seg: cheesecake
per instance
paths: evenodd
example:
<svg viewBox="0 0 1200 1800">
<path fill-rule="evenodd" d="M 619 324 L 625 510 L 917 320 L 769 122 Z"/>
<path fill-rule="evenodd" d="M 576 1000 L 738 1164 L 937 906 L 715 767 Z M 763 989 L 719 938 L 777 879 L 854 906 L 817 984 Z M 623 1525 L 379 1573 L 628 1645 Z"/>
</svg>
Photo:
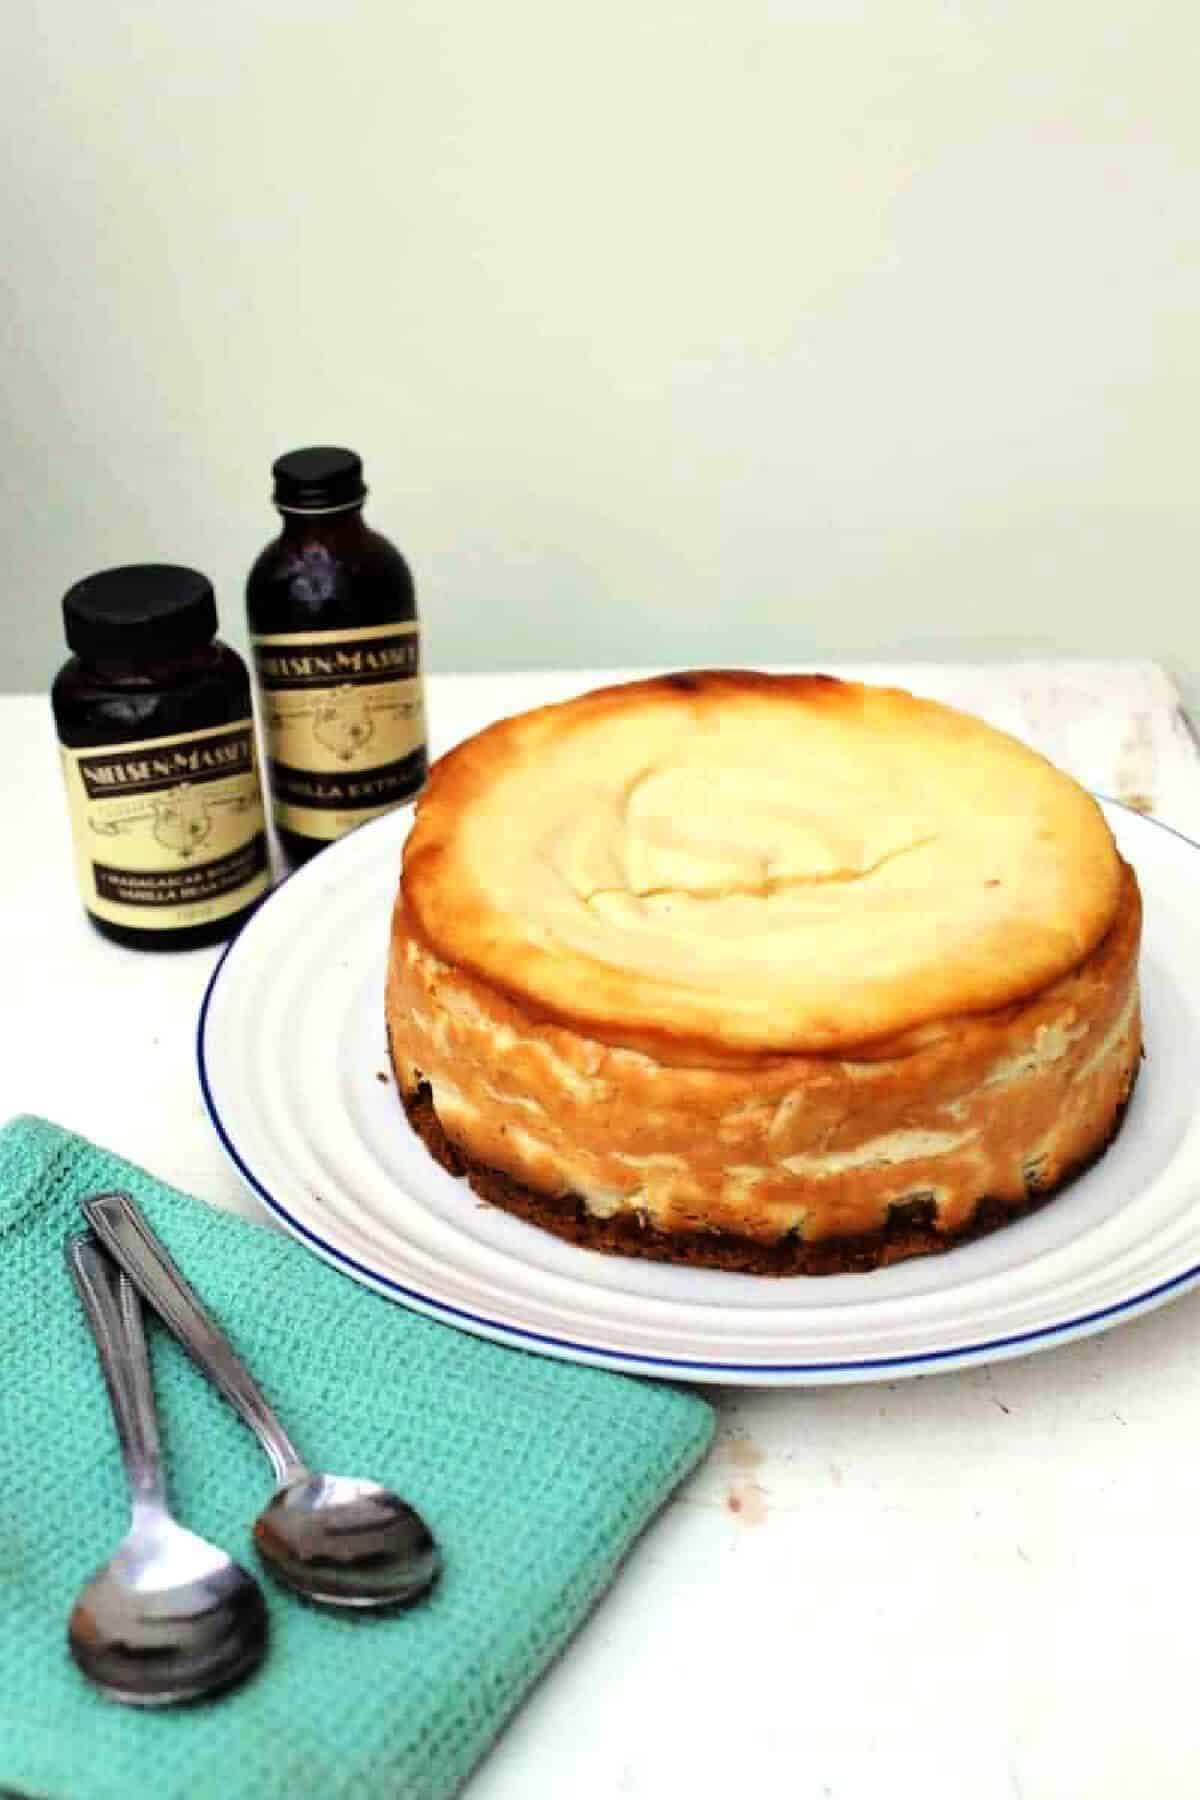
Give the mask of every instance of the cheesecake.
<svg viewBox="0 0 1200 1800">
<path fill-rule="evenodd" d="M 1031 748 L 971 716 L 903 691 L 804 675 L 704 670 L 621 684 L 498 722 L 436 763 L 407 840 L 392 919 L 385 1002 L 391 1059 L 409 1119 L 432 1154 L 490 1202 L 592 1249 L 763 1274 L 810 1275 L 867 1269 L 949 1247 L 1045 1202 L 1106 1148 L 1119 1126 L 1140 1062 L 1139 887 L 1093 797 Z"/>
</svg>

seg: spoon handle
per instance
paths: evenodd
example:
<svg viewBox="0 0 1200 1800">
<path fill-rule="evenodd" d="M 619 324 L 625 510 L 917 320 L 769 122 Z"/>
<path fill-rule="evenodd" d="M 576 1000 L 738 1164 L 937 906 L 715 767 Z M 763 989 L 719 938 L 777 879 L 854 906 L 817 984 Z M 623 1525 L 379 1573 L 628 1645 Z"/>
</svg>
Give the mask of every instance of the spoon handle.
<svg viewBox="0 0 1200 1800">
<path fill-rule="evenodd" d="M 96 1234 L 142 1295 L 256 1436 L 269 1458 L 280 1484 L 306 1472 L 304 1463 L 268 1403 L 222 1331 L 200 1301 L 130 1195 L 118 1191 L 84 1198 L 81 1206 Z"/>
<path fill-rule="evenodd" d="M 158 1423 L 140 1304 L 135 1288 L 89 1232 L 68 1237 L 65 1247 L 66 1261 L 93 1335 L 110 1402 L 134 1508 L 165 1509 L 165 1490 Z"/>
</svg>

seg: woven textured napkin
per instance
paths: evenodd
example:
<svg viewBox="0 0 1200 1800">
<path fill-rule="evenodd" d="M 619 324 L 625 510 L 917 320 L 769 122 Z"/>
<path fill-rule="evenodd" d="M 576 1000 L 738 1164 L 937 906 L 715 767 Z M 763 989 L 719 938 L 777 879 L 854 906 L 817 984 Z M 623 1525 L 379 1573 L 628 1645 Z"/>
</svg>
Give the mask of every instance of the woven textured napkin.
<svg viewBox="0 0 1200 1800">
<path fill-rule="evenodd" d="M 201 1205 L 108 1153 L 39 1119 L 21 1118 L 0 1131 L 0 1788 L 64 1800 L 269 1800 L 283 1795 L 433 1800 L 455 1793 L 513 1709 L 610 1581 L 624 1552 L 708 1445 L 713 1417 L 702 1399 L 670 1388 L 507 1350 L 431 1322 L 354 1284 L 283 1236 Z M 127 1709 L 92 1692 L 68 1657 L 64 1624 L 78 1586 L 117 1544 L 129 1522 L 123 1478 L 98 1363 L 61 1254 L 84 1193 L 127 1187 L 241 1350 L 300 1447 L 318 1468 L 379 1478 L 406 1496 L 426 1517 L 444 1549 L 445 1571 L 433 1596 L 406 1614 L 359 1618 L 322 1612 L 289 1596 L 264 1575 L 272 1635 L 266 1664 L 244 1686 L 218 1701 L 154 1712 Z M 255 1569 L 250 1523 L 271 1490 L 270 1469 L 251 1436 L 161 1327 L 149 1331 L 173 1507 L 181 1520 Z"/>
</svg>

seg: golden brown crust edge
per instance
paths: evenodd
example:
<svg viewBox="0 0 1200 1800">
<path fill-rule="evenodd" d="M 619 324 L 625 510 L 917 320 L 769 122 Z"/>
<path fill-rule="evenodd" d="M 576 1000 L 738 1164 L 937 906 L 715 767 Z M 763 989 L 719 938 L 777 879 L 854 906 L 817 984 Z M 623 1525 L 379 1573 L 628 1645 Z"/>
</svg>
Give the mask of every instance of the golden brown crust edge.
<svg viewBox="0 0 1200 1800">
<path fill-rule="evenodd" d="M 1083 966 L 1022 1007 L 949 1023 L 943 1034 L 890 1058 L 770 1057 L 726 1067 L 664 1064 L 536 1023 L 462 972 L 430 960 L 406 934 L 399 903 L 385 1005 L 392 1046 L 408 1092 L 429 1080 L 441 1120 L 451 1138 L 482 1164 L 541 1194 L 581 1193 L 596 1214 L 641 1209 L 668 1232 L 727 1231 L 773 1241 L 801 1223 L 810 1238 L 854 1236 L 877 1229 L 888 1204 L 927 1189 L 936 1193 L 942 1230 L 963 1226 L 981 1194 L 1021 1200 L 1030 1163 L 1038 1160 L 1047 1186 L 1095 1147 L 1124 1096 L 1140 1045 L 1137 984 L 1140 904 L 1136 880 L 1127 868 L 1122 905 L 1112 931 Z"/>
<path fill-rule="evenodd" d="M 848 1072 L 855 1085 L 875 1088 L 870 1128 L 895 1123 L 877 1109 L 907 1108 L 920 1094 L 934 1115 L 948 1097 L 993 1070 L 996 1057 L 1035 1045 L 1046 1028 L 1086 1017 L 1089 1025 L 1078 1052 L 1095 1066 L 1094 1045 L 1107 1041 L 1115 1048 L 1076 1096 L 1069 1064 L 1034 1113 L 1026 1101 L 1005 1116 L 985 1112 L 993 1139 L 1012 1145 L 1003 1182 L 954 1186 L 951 1201 L 936 1218 L 928 1202 L 912 1204 L 912 1195 L 944 1178 L 932 1166 L 910 1165 L 911 1181 L 899 1197 L 878 1204 L 873 1171 L 846 1177 L 843 1202 L 834 1212 L 823 1204 L 820 1232 L 808 1238 L 771 1222 L 772 1209 L 754 1205 L 742 1216 L 720 1205 L 704 1177 L 709 1199 L 694 1218 L 692 1207 L 666 1207 L 657 1220 L 632 1207 L 604 1216 L 549 1168 L 528 1180 L 496 1164 L 511 1147 L 501 1115 L 484 1134 L 488 1149 L 474 1152 L 447 1132 L 421 1076 L 433 1043 L 413 1044 L 404 985 L 388 987 L 388 1035 L 396 1077 L 410 1120 L 434 1156 L 455 1174 L 465 1174 L 481 1197 L 577 1243 L 612 1252 L 775 1275 L 821 1274 L 878 1267 L 916 1255 L 939 1252 L 1042 1205 L 1099 1156 L 1118 1130 L 1137 1072 L 1140 1053 L 1136 976 L 1141 911 L 1136 879 L 1126 868 L 1123 903 L 1113 929 L 1084 967 L 1030 1009 L 1008 1008 L 990 1020 L 967 1021 L 964 1035 L 870 1072 L 868 1063 Z M 773 1086 L 821 1071 L 820 1059 L 765 1059 L 757 1071 L 695 1071 L 685 1082 L 701 1081 L 703 1110 L 683 1122 L 692 1135 L 708 1132 L 715 1147 L 722 1136 L 711 1104 L 737 1098 L 746 1080 L 769 1106 Z M 1026 1167 L 1021 1152 L 1033 1149 L 1047 1109 L 1065 1105 L 1069 1094 L 1082 1103 L 1043 1170 Z M 527 1087 L 530 1065 L 540 1067 L 538 1044 L 523 1052 L 509 1040 L 501 1067 L 505 1086 Z M 571 1144 L 601 1120 L 587 1101 L 562 1122 Z M 486 997 L 472 984 L 464 991 L 458 972 L 442 970 L 441 979 L 473 1015 Z M 555 1031 L 545 1049 L 555 1057 L 587 1048 Z M 805 1115 L 816 1113 L 816 1132 L 823 1137 L 820 1087 L 807 1089 Z M 450 1015 L 445 1067 L 463 1071 Z M 635 1087 L 630 1096 L 636 1108 L 646 1106 L 651 1094 Z M 503 1005 L 500 1024 L 509 1033 L 514 1015 Z M 846 1066 L 832 1058 L 826 1066 L 832 1079 Z"/>
</svg>

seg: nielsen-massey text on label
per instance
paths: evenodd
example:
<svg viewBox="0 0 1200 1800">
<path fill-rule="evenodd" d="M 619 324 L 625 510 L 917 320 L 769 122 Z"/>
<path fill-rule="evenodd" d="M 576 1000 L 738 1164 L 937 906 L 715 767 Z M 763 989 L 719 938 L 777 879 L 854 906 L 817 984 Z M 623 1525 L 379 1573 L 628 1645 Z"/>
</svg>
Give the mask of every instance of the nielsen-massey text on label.
<svg viewBox="0 0 1200 1800">
<path fill-rule="evenodd" d="M 213 921 L 242 910 L 265 892 L 269 882 L 267 846 L 251 719 L 226 726 L 113 747 L 61 750 L 79 881 L 86 907 L 100 918 L 145 930 L 165 930 Z"/>
<path fill-rule="evenodd" d="M 347 630 L 257 635 L 251 640 L 261 688 L 275 818 L 280 827 L 310 838 L 332 841 L 353 827 L 410 799 L 424 776 L 425 724 L 417 621 Z"/>
<path fill-rule="evenodd" d="M 110 798 L 114 793 L 159 791 L 178 783 L 217 776 L 252 773 L 254 768 L 252 725 L 250 721 L 221 733 L 209 732 L 190 734 L 190 740 L 169 739 L 152 743 L 141 749 L 120 748 L 106 751 L 87 751 L 78 753 L 79 773 L 89 800 Z"/>
</svg>

